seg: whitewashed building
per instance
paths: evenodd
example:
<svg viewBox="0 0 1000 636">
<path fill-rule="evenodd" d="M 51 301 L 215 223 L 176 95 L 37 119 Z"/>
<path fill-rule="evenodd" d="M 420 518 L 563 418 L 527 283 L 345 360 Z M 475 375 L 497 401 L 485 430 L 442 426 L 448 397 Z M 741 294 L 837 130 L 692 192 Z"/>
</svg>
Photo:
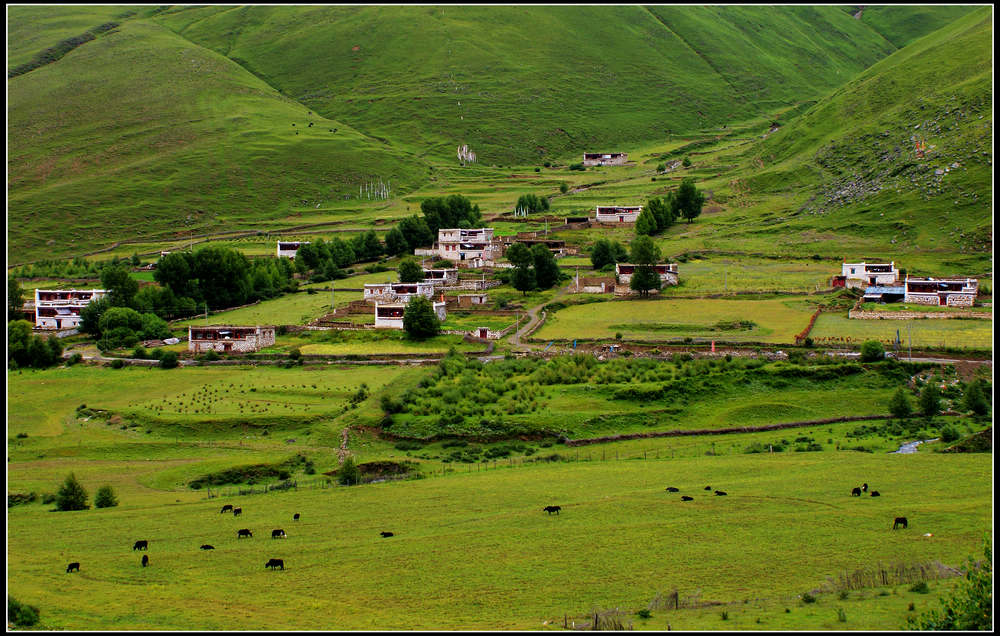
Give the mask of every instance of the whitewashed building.
<svg viewBox="0 0 1000 636">
<path fill-rule="evenodd" d="M 458 284 L 458 268 L 445 268 L 443 269 L 423 269 L 425 278 L 423 282 L 443 286 L 453 286 Z"/>
<path fill-rule="evenodd" d="M 308 241 L 301 242 L 295 241 L 277 241 L 276 257 L 285 257 L 294 259 L 300 246 L 311 243 Z"/>
<path fill-rule="evenodd" d="M 596 206 L 595 221 L 603 223 L 635 223 L 644 206 L 601 206 Z"/>
<path fill-rule="evenodd" d="M 82 309 L 91 302 L 104 296 L 109 292 L 100 289 L 80 290 L 48 290 L 36 289 L 34 305 L 36 328 L 60 330 L 78 328 L 81 320 L 80 315 Z"/>
<path fill-rule="evenodd" d="M 662 285 L 677 285 L 679 281 L 678 274 L 678 267 L 677 263 L 670 263 L 668 264 L 656 264 L 652 266 L 659 276 Z M 636 265 L 623 263 L 616 263 L 616 275 L 620 284 L 627 286 L 630 282 L 631 278 L 635 271 Z"/>
<path fill-rule="evenodd" d="M 368 302 L 400 302 L 404 304 L 408 303 L 410 299 L 416 296 L 423 296 L 429 299 L 434 296 L 435 284 L 427 282 L 420 282 L 416 283 L 392 283 L 364 284 L 363 299 Z"/>
<path fill-rule="evenodd" d="M 864 288 L 876 286 L 893 286 L 898 278 L 899 273 L 893 262 L 887 263 L 843 263 L 841 278 L 845 287 L 854 288 Z M 835 281 L 834 286 L 841 286 Z"/>
<path fill-rule="evenodd" d="M 597 166 L 624 165 L 628 159 L 627 153 L 619 152 L 613 153 L 584 153 L 583 160 L 583 166 Z"/>
<path fill-rule="evenodd" d="M 387 328 L 404 329 L 403 320 L 407 304 L 398 302 L 387 303 L 375 302 L 375 328 Z M 443 322 L 446 318 L 446 313 L 445 302 L 432 302 L 432 305 L 439 320 Z"/>
<path fill-rule="evenodd" d="M 276 330 L 274 326 L 241 326 L 213 325 L 211 326 L 189 326 L 188 348 L 189 352 L 198 353 L 211 350 L 223 353 L 235 352 L 244 353 L 257 351 L 265 347 L 274 345 Z"/>
<path fill-rule="evenodd" d="M 502 248 L 499 243 L 494 241 L 493 228 L 479 228 L 471 229 L 454 228 L 450 229 L 440 229 L 438 233 L 437 256 L 449 260 L 462 262 L 467 261 L 476 261 L 481 263 L 490 262 L 499 257 L 502 252 Z"/>
<path fill-rule="evenodd" d="M 949 278 L 945 279 L 906 277 L 904 302 L 918 304 L 965 307 L 970 307 L 974 304 L 978 291 L 978 280 L 971 278 Z"/>
</svg>

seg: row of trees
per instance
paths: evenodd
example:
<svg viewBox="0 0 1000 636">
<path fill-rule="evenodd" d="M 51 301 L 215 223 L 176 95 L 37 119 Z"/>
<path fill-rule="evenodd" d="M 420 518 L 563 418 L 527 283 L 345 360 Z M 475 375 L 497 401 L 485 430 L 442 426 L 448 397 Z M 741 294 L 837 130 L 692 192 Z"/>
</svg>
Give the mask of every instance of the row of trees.
<svg viewBox="0 0 1000 636">
<path fill-rule="evenodd" d="M 394 254 L 388 248 L 389 237 L 384 245 L 372 229 L 347 241 L 335 237 L 329 241 L 325 241 L 321 238 L 299 247 L 294 262 L 294 271 L 303 274 L 311 274 L 309 279 L 313 282 L 340 279 L 348 275 L 342 270 L 355 263 L 376 260 L 386 253 Z"/>
<path fill-rule="evenodd" d="M 515 243 L 507 250 L 506 257 L 515 266 L 509 275 L 509 281 L 514 287 L 525 295 L 529 291 L 537 289 L 549 289 L 559 281 L 562 274 L 550 250 L 542 244 L 536 244 L 530 248 L 522 243 Z"/>
<path fill-rule="evenodd" d="M 54 336 L 43 338 L 32 333 L 33 324 L 25 320 L 16 320 L 8 322 L 8 342 L 7 355 L 9 368 L 46 368 L 61 362 L 63 350 L 62 344 L 58 338 Z"/>
<path fill-rule="evenodd" d="M 637 219 L 635 227 L 637 235 L 654 235 L 670 227 L 680 218 L 685 218 L 689 223 L 701 214 L 705 198 L 704 194 L 695 187 L 693 179 L 689 177 L 683 180 L 678 190 L 667 194 L 665 198 L 653 198 L 649 200 Z"/>
<path fill-rule="evenodd" d="M 972 413 L 977 416 L 984 416 L 988 414 L 990 407 L 989 395 L 991 395 L 989 388 L 982 380 L 977 379 L 967 385 L 962 396 L 961 407 L 964 411 Z M 917 402 L 917 414 L 927 417 L 933 417 L 941 413 L 941 393 L 937 386 L 934 382 L 928 382 L 923 388 L 919 394 Z M 910 417 L 914 414 L 914 408 L 904 389 L 900 388 L 891 398 L 888 406 L 891 416 L 902 419 Z"/>
<path fill-rule="evenodd" d="M 595 241 L 591 250 L 590 260 L 594 269 L 602 269 L 609 265 L 612 266 L 620 262 L 627 262 L 629 257 L 628 251 L 624 245 L 616 241 L 601 238 Z"/>
<path fill-rule="evenodd" d="M 542 197 L 532 194 L 526 194 L 519 197 L 515 206 L 515 211 L 530 213 L 542 212 L 550 210 L 550 204 L 548 198 L 543 196 Z"/>
</svg>

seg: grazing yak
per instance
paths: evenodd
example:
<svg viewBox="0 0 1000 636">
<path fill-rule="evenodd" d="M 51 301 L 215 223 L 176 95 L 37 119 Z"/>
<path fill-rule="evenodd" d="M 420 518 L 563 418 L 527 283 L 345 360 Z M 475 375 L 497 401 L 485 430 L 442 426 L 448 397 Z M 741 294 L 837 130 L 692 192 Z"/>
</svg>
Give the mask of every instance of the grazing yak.
<svg viewBox="0 0 1000 636">
<path fill-rule="evenodd" d="M 693 497 L 687 496 L 682 496 L 681 499 L 683 501 L 692 501 L 693 499 Z"/>
<path fill-rule="evenodd" d="M 233 509 L 233 505 L 229 504 L 227 504 L 222 507 L 220 514 L 224 513 L 228 511 L 232 511 Z"/>
<path fill-rule="evenodd" d="M 273 571 L 276 567 L 284 570 L 283 559 L 277 559 L 271 558 L 273 559 L 269 559 L 265 565 L 265 569 L 266 568 L 270 567 Z"/>
<path fill-rule="evenodd" d="M 667 486 L 666 491 L 671 492 L 679 492 L 679 489 L 675 487 L 668 487 Z"/>
<path fill-rule="evenodd" d="M 149 560 L 148 555 L 143 555 L 141 561 L 142 568 L 143 567 L 147 567 L 149 563 Z"/>
<path fill-rule="evenodd" d="M 877 491 L 873 490 L 870 494 L 871 497 L 879 497 L 880 495 L 881 494 Z"/>
<path fill-rule="evenodd" d="M 727 496 L 727 493 L 723 491 L 719 490 L 717 490 L 713 493 L 717 496 Z"/>
<path fill-rule="evenodd" d="M 238 516 L 242 514 L 242 508 L 238 507 L 232 509 L 234 516 Z"/>
<path fill-rule="evenodd" d="M 287 536 L 286 535 L 283 529 L 276 529 L 272 531 L 272 539 L 280 538 L 284 538 Z"/>
<path fill-rule="evenodd" d="M 867 483 L 863 483 L 862 488 L 862 492 L 868 492 L 868 489 L 869 487 Z"/>
<path fill-rule="evenodd" d="M 905 529 L 908 527 L 908 520 L 904 517 L 895 517 L 892 530 L 896 529 L 900 526 Z"/>
<path fill-rule="evenodd" d="M 394 536 L 393 532 L 384 531 L 379 534 L 384 538 L 386 538 Z"/>
<path fill-rule="evenodd" d="M 711 486 L 707 486 L 703 489 L 707 491 L 712 490 L 712 488 Z"/>
<path fill-rule="evenodd" d="M 861 488 L 857 487 L 854 487 L 851 492 L 851 496 L 861 496 Z"/>
<path fill-rule="evenodd" d="M 139 540 L 134 543 L 133 547 L 133 551 L 140 550 L 148 550 L 148 540 Z"/>
<path fill-rule="evenodd" d="M 253 537 L 252 532 L 248 529 L 241 529 L 237 531 L 238 538 L 249 537 Z"/>
<path fill-rule="evenodd" d="M 74 562 L 68 564 L 66 571 L 68 573 L 75 571 L 79 572 L 80 567 L 80 563 L 78 562 Z"/>
<path fill-rule="evenodd" d="M 300 518 L 300 514 L 299 513 L 295 513 L 293 516 L 293 520 L 297 522 Z"/>
<path fill-rule="evenodd" d="M 544 507 L 543 510 L 544 511 L 551 515 L 554 512 L 558 515 L 561 509 L 561 506 L 556 506 L 551 505 Z"/>
<path fill-rule="evenodd" d="M 215 550 L 214 546 L 213 546 L 209 544 L 204 544 L 199 548 L 202 550 Z"/>
</svg>

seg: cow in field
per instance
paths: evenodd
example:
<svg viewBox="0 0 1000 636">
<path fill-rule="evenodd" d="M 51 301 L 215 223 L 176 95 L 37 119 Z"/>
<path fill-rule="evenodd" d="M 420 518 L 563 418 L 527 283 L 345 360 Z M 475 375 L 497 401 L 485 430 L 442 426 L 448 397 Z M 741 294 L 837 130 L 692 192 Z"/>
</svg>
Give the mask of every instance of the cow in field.
<svg viewBox="0 0 1000 636">
<path fill-rule="evenodd" d="M 238 516 L 241 515 L 242 511 L 242 508 L 238 507 L 237 508 L 233 508 L 233 512 L 234 516 Z"/>
<path fill-rule="evenodd" d="M 880 495 L 881 494 L 877 491 L 873 490 L 870 494 L 871 497 L 879 497 Z"/>
<path fill-rule="evenodd" d="M 66 571 L 68 573 L 75 571 L 79 572 L 80 567 L 80 563 L 78 562 L 74 562 L 68 564 Z"/>
<path fill-rule="evenodd" d="M 556 506 L 551 505 L 544 507 L 543 510 L 544 511 L 551 515 L 554 512 L 558 515 L 561 509 L 561 506 Z"/>
<path fill-rule="evenodd" d="M 717 496 L 727 496 L 727 493 L 723 491 L 717 490 L 713 493 Z"/>
<path fill-rule="evenodd" d="M 253 537 L 252 532 L 248 529 L 241 529 L 237 531 L 238 538 L 249 537 Z"/>
<path fill-rule="evenodd" d="M 209 544 L 204 544 L 199 548 L 202 550 L 213 550 L 214 548 L 215 547 Z"/>
<path fill-rule="evenodd" d="M 668 487 L 667 486 L 666 491 L 671 492 L 679 492 L 679 489 L 675 487 Z"/>
<path fill-rule="evenodd" d="M 143 555 L 141 561 L 142 568 L 143 567 L 147 567 L 149 563 L 149 560 L 148 555 Z"/>
<path fill-rule="evenodd" d="M 265 564 L 265 568 L 269 568 L 273 569 L 278 568 L 284 570 L 283 559 L 276 559 L 272 558 Z"/>
<path fill-rule="evenodd" d="M 854 487 L 851 492 L 851 496 L 861 496 L 861 488 L 857 487 Z"/>
<path fill-rule="evenodd" d="M 293 516 L 293 520 L 297 522 L 300 518 L 300 514 L 299 513 L 295 513 Z"/>
<path fill-rule="evenodd" d="M 227 504 L 222 507 L 220 514 L 224 513 L 228 511 L 232 511 L 233 509 L 233 505 L 229 504 Z"/>
<path fill-rule="evenodd" d="M 283 529 L 274 529 L 272 532 L 272 539 L 280 538 L 284 538 L 287 536 L 286 535 Z"/>
<path fill-rule="evenodd" d="M 380 532 L 380 535 L 384 538 L 386 538 L 394 536 L 393 532 L 382 531 L 384 532 Z"/>
<path fill-rule="evenodd" d="M 144 550 L 148 549 L 148 540 L 139 540 L 134 543 L 133 547 L 133 551 L 140 550 Z"/>
<path fill-rule="evenodd" d="M 681 499 L 683 501 L 692 501 L 693 499 L 693 497 L 687 496 L 682 496 Z"/>
<path fill-rule="evenodd" d="M 895 517 L 892 530 L 896 529 L 900 526 L 905 529 L 908 527 L 908 520 L 904 517 Z"/>
</svg>

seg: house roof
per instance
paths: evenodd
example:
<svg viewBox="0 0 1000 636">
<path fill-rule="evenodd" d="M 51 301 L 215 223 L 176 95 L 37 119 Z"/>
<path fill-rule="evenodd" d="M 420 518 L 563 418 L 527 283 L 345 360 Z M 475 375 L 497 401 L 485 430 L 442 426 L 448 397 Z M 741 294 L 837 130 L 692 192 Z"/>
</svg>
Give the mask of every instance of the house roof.
<svg viewBox="0 0 1000 636">
<path fill-rule="evenodd" d="M 905 294 L 905 286 L 872 286 L 866 288 L 865 295 L 898 294 Z"/>
</svg>

